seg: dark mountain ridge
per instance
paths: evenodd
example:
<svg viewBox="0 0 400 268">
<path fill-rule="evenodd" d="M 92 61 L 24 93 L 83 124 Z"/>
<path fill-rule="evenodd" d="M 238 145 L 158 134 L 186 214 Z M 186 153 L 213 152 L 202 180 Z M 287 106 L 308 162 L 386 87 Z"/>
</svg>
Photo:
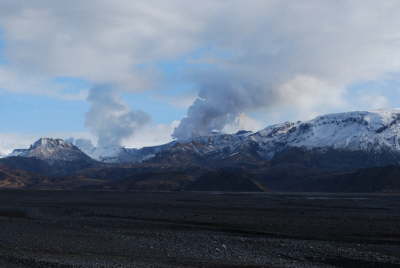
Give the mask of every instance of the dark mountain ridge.
<svg viewBox="0 0 400 268">
<path fill-rule="evenodd" d="M 36 142 L 28 149 L 15 150 L 11 156 L 0 160 L 0 165 L 17 172 L 23 171 L 36 176 L 50 178 L 45 187 L 64 187 L 100 190 L 104 189 L 133 190 L 176 190 L 251 191 L 349 191 L 353 192 L 374 191 L 400 191 L 397 168 L 400 162 L 400 110 L 387 111 L 342 113 L 322 116 L 306 122 L 285 123 L 271 126 L 257 132 L 242 131 L 234 134 L 215 134 L 184 141 L 174 141 L 165 145 L 135 149 L 120 148 L 114 151 L 115 155 L 104 158 L 106 163 L 95 160 L 84 153 L 76 146 L 63 140 L 44 138 Z M 32 183 L 30 187 L 43 187 L 44 183 Z"/>
</svg>

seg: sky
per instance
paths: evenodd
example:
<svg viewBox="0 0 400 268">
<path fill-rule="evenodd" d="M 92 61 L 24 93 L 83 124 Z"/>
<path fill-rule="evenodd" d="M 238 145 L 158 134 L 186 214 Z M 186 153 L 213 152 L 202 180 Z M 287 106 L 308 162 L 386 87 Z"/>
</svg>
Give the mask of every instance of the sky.
<svg viewBox="0 0 400 268">
<path fill-rule="evenodd" d="M 24 148 L 40 137 L 85 138 L 100 146 L 116 146 L 141 147 L 165 143 L 173 139 L 184 140 L 195 136 L 206 135 L 215 130 L 230 133 L 243 129 L 256 130 L 275 123 L 296 120 L 306 120 L 320 114 L 347 111 L 382 109 L 399 107 L 400 87 L 400 2 L 396 0 L 377 1 L 373 0 L 302 1 L 286 0 L 205 0 L 199 4 L 183 0 L 151 0 L 141 1 L 119 0 L 76 0 L 64 1 L 42 0 L 1 0 L 0 5 L 0 154 L 5 154 L 16 148 Z"/>
</svg>

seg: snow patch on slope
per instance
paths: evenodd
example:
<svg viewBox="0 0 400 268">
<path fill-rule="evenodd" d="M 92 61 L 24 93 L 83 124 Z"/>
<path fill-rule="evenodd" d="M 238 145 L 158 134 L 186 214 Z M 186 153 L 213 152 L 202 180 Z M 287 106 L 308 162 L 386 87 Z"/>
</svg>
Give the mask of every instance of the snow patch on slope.
<svg viewBox="0 0 400 268">
<path fill-rule="evenodd" d="M 89 160 L 89 157 L 85 154 L 77 147 L 72 144 L 61 139 L 42 138 L 31 145 L 29 149 L 17 149 L 12 152 L 9 156 L 32 157 L 44 160 L 51 161 L 55 161 L 59 160 L 66 161 L 84 161 Z"/>
<path fill-rule="evenodd" d="M 234 134 L 212 133 L 208 136 L 198 137 L 183 141 L 174 141 L 163 145 L 133 149 L 116 146 L 102 147 L 95 147 L 89 140 L 77 139 L 71 139 L 66 142 L 61 140 L 45 139 L 40 140 L 27 149 L 14 150 L 12 156 L 38 156 L 46 158 L 52 158 L 69 159 L 74 158 L 77 154 L 70 154 L 75 146 L 94 159 L 110 163 L 127 163 L 140 162 L 150 159 L 161 152 L 167 152 L 176 153 L 189 151 L 206 157 L 212 155 L 224 158 L 231 156 L 249 149 L 255 149 L 258 155 L 265 159 L 271 159 L 276 153 L 291 147 L 298 147 L 306 149 L 323 149 L 328 148 L 355 151 L 359 150 L 371 152 L 400 152 L 400 109 L 365 111 L 338 113 L 319 116 L 308 121 L 287 122 L 269 126 L 258 132 L 240 131 Z"/>
<path fill-rule="evenodd" d="M 394 109 L 392 110 L 385 110 L 339 113 L 319 116 L 312 120 L 308 121 L 291 123 L 289 122 L 268 127 L 252 135 L 250 139 L 260 144 L 264 151 L 275 151 L 280 148 L 285 147 L 300 147 L 309 149 L 316 148 L 329 148 L 351 150 L 376 151 L 389 150 L 400 151 L 399 139 L 400 137 L 400 109 Z"/>
</svg>

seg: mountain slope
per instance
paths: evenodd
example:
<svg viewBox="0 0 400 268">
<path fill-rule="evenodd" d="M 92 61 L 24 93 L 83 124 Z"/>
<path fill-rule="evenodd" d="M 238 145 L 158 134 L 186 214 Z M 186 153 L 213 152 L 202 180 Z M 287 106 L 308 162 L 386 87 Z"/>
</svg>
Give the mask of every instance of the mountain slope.
<svg viewBox="0 0 400 268">
<path fill-rule="evenodd" d="M 389 151 L 400 152 L 400 147 L 399 143 L 400 135 L 400 110 L 396 109 L 392 110 L 383 110 L 367 112 L 352 112 L 332 114 L 320 116 L 312 120 L 304 122 L 286 123 L 276 125 L 268 127 L 254 134 L 250 138 L 259 144 L 262 149 L 261 153 L 267 158 L 271 158 L 275 152 L 279 151 L 288 147 L 299 147 L 308 149 L 315 148 L 324 148 L 341 149 L 350 151 L 383 152 Z"/>
<path fill-rule="evenodd" d="M 181 141 L 173 141 L 167 144 L 139 149 L 117 148 L 95 148 L 84 142 L 78 143 L 85 147 L 87 151 L 107 164 L 95 161 L 69 142 L 51 139 L 40 139 L 28 149 L 15 150 L 12 157 L 0 159 L 0 163 L 14 170 L 20 170 L 52 177 L 50 187 L 66 187 L 92 189 L 139 190 L 205 190 L 228 191 L 328 191 L 339 191 L 387 191 L 387 186 L 365 188 L 362 178 L 370 168 L 376 168 L 400 165 L 400 109 L 382 111 L 340 113 L 320 116 L 312 120 L 303 122 L 288 122 L 270 126 L 258 132 L 241 131 L 234 134 L 218 134 Z M 377 182 L 381 173 L 376 172 L 368 179 Z M 390 179 L 385 179 L 385 184 L 397 179 L 391 175 Z M 353 186 L 346 188 L 346 181 Z"/>
<path fill-rule="evenodd" d="M 15 149 L 8 157 L 0 159 L 0 164 L 16 169 L 51 176 L 62 176 L 72 174 L 83 169 L 100 165 L 100 164 L 85 154 L 77 147 L 60 139 L 42 138 L 33 144 L 27 149 Z"/>
<path fill-rule="evenodd" d="M 360 193 L 389 192 L 400 193 L 400 166 L 386 166 L 384 167 L 378 167 L 362 169 L 356 171 L 350 172 L 327 174 L 316 176 L 311 176 L 306 179 L 295 182 L 292 183 L 285 188 L 286 191 L 294 191 L 301 192 L 305 191 L 312 192 L 334 192 Z"/>
<path fill-rule="evenodd" d="M 301 148 L 307 150 L 318 150 L 322 152 L 328 150 L 361 151 L 370 154 L 386 154 L 391 153 L 395 155 L 400 153 L 400 109 L 387 110 L 352 112 L 332 114 L 320 116 L 312 120 L 301 122 L 289 122 L 273 125 L 255 133 L 243 131 L 233 134 L 215 134 L 204 137 L 196 137 L 189 140 L 176 141 L 160 146 L 146 147 L 141 149 L 113 148 L 99 148 L 92 150 L 94 159 L 110 163 L 137 163 L 146 161 L 169 162 L 168 158 L 173 159 L 178 159 L 180 154 L 194 159 L 217 160 L 230 159 L 236 155 L 240 158 L 259 158 L 270 161 L 277 153 L 295 148 Z"/>
<path fill-rule="evenodd" d="M 36 175 L 22 170 L 9 169 L 11 168 L 7 167 L 0 165 L 0 188 L 17 189 L 22 188 L 26 188 L 42 183 L 46 178 L 40 175 Z"/>
<path fill-rule="evenodd" d="M 42 138 L 31 145 L 29 149 L 18 149 L 13 151 L 10 156 L 17 156 L 22 157 L 37 158 L 46 161 L 50 162 L 57 161 L 89 161 L 92 159 L 85 154 L 77 147 L 61 139 Z"/>
</svg>

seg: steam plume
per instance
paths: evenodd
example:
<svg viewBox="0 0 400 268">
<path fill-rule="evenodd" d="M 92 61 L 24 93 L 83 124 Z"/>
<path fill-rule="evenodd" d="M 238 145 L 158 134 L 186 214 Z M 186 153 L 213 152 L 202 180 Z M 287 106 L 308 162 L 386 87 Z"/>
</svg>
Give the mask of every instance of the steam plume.
<svg viewBox="0 0 400 268">
<path fill-rule="evenodd" d="M 109 86 L 98 86 L 91 89 L 87 100 L 91 103 L 91 107 L 86 116 L 86 120 L 85 124 L 98 139 L 98 147 L 119 146 L 125 138 L 132 136 L 136 130 L 150 121 L 150 117 L 145 113 L 139 110 L 135 111 L 130 109 L 122 100 L 119 96 L 116 90 Z"/>
<path fill-rule="evenodd" d="M 181 122 L 179 126 L 174 130 L 173 137 L 182 140 L 188 139 L 195 136 L 203 136 L 208 135 L 213 131 L 221 131 L 227 125 L 235 121 L 238 116 L 247 110 L 263 105 L 268 102 L 268 96 L 271 97 L 271 93 L 265 88 L 258 84 L 253 82 L 249 82 L 244 79 L 236 79 L 219 74 L 222 77 L 216 78 L 208 76 L 204 81 L 200 81 L 200 85 L 201 89 L 197 98 L 193 104 L 189 107 L 187 115 Z"/>
</svg>

